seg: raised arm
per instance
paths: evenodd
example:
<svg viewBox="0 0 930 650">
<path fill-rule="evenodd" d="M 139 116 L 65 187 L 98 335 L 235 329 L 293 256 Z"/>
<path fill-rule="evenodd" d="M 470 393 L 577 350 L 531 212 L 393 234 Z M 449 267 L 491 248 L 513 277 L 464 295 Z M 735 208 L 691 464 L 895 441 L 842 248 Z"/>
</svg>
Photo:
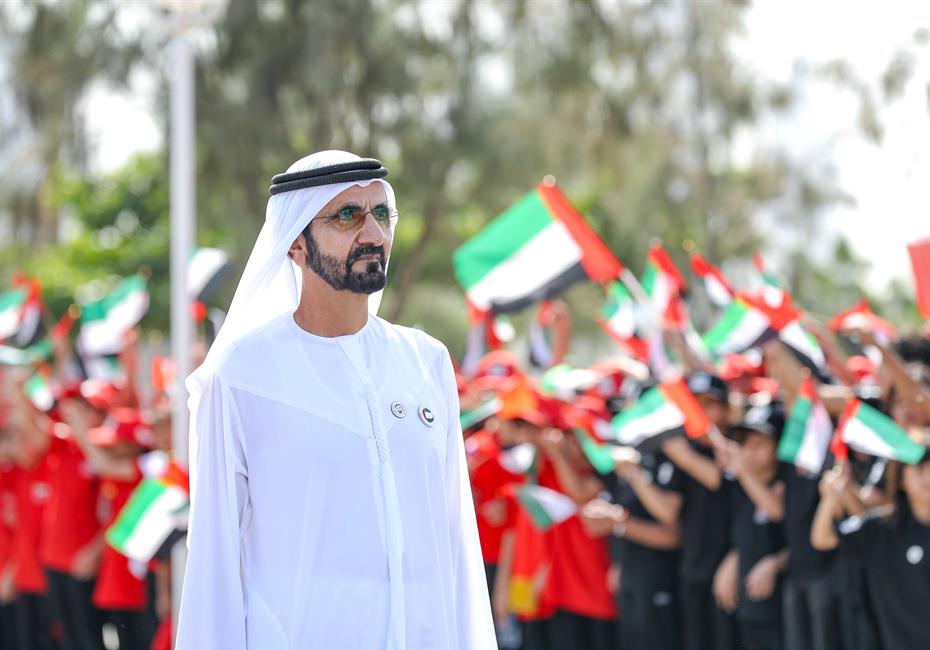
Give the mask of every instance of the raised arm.
<svg viewBox="0 0 930 650">
<path fill-rule="evenodd" d="M 642 467 L 630 457 L 617 459 L 615 472 L 629 483 L 640 502 L 652 516 L 661 523 L 670 526 L 676 526 L 678 522 L 682 501 L 681 495 L 662 488 L 656 485 L 652 476 L 643 471 Z"/>
<path fill-rule="evenodd" d="M 86 407 L 76 400 L 65 400 L 61 406 L 61 411 L 65 421 L 69 426 L 74 440 L 78 445 L 85 457 L 99 476 L 120 480 L 129 481 L 135 479 L 138 475 L 138 470 L 134 458 L 117 458 L 94 444 L 90 440 L 87 420 Z"/>
<path fill-rule="evenodd" d="M 695 451 L 684 437 L 676 437 L 670 439 L 663 444 L 662 451 L 680 470 L 686 473 L 711 491 L 716 491 L 721 486 L 722 476 L 720 470 L 716 463 L 712 460 L 703 456 Z"/>
<path fill-rule="evenodd" d="M 815 550 L 826 551 L 836 549 L 839 543 L 839 538 L 834 525 L 844 516 L 843 495 L 847 488 L 847 480 L 845 474 L 845 470 L 842 465 L 836 465 L 833 469 L 823 474 L 819 484 L 820 500 L 812 522 L 810 542 Z"/>
</svg>

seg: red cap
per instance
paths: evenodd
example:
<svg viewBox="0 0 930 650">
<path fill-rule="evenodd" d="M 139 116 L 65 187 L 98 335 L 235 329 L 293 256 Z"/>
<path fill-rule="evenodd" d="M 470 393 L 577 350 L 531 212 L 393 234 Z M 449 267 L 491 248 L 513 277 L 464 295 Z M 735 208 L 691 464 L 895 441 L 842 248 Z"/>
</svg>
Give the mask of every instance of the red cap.
<svg viewBox="0 0 930 650">
<path fill-rule="evenodd" d="M 82 397 L 95 408 L 102 411 L 106 411 L 112 408 L 118 396 L 119 392 L 115 385 L 96 379 L 87 379 L 80 384 L 80 396 Z"/>
<path fill-rule="evenodd" d="M 91 429 L 89 433 L 90 439 L 93 444 L 103 447 L 107 447 L 124 442 L 128 442 L 144 447 L 150 447 L 153 443 L 153 435 L 148 423 L 143 420 L 139 411 L 135 409 L 122 408 L 113 410 L 112 415 L 104 425 Z"/>
<path fill-rule="evenodd" d="M 481 377 L 489 375 L 494 375 L 507 377 L 520 374 L 520 363 L 518 357 L 512 352 L 508 350 L 502 349 L 489 352 L 478 361 L 476 376 Z"/>
<path fill-rule="evenodd" d="M 525 377 L 516 376 L 511 378 L 501 386 L 499 394 L 502 405 L 497 417 L 503 420 L 523 420 L 539 427 L 545 426 L 549 423 L 542 409 L 542 400 L 536 391 L 532 389 Z"/>
<path fill-rule="evenodd" d="M 877 369 L 874 363 L 868 357 L 861 355 L 856 355 L 849 357 L 846 361 L 847 369 L 860 381 L 872 376 L 876 373 Z"/>
</svg>

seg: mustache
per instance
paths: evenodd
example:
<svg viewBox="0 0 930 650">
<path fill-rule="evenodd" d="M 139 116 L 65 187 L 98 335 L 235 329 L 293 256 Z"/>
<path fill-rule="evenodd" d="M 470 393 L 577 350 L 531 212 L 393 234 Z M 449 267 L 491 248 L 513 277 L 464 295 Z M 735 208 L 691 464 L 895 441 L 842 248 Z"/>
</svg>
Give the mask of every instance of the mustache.
<svg viewBox="0 0 930 650">
<path fill-rule="evenodd" d="M 382 266 L 385 266 L 385 255 L 383 246 L 364 245 L 358 247 L 351 252 L 348 257 L 346 262 L 347 266 L 351 266 L 355 261 L 364 256 L 377 255 Z"/>
</svg>

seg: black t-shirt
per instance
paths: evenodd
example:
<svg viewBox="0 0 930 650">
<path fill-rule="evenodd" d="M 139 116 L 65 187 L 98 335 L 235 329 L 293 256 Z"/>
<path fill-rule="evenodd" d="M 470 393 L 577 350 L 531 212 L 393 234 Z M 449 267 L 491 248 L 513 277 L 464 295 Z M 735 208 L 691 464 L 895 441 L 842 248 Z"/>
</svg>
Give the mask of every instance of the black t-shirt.
<svg viewBox="0 0 930 650">
<path fill-rule="evenodd" d="M 791 550 L 789 562 L 788 575 L 793 578 L 806 578 L 822 576 L 829 571 L 835 557 L 834 551 L 817 551 L 810 544 L 811 525 L 819 502 L 819 475 L 803 475 L 794 465 L 783 464 L 780 470 L 785 482 L 784 530 L 787 543 Z"/>
<path fill-rule="evenodd" d="M 733 480 L 724 477 L 718 490 L 711 490 L 685 472 L 677 469 L 677 474 L 681 477 L 680 484 L 683 501 L 680 519 L 680 528 L 682 539 L 680 573 L 683 578 L 698 581 L 710 581 L 723 558 L 730 549 L 730 539 L 731 517 L 729 492 L 732 488 Z M 692 449 L 702 456 L 713 459 L 713 451 L 705 445 L 691 442 Z"/>
<path fill-rule="evenodd" d="M 679 555 L 678 550 L 660 550 L 644 546 L 625 538 L 612 537 L 610 546 L 612 558 L 621 566 L 621 590 L 628 593 L 653 594 L 664 592 L 671 594 L 677 592 L 677 570 Z M 657 521 L 640 502 L 631 486 L 625 481 L 612 474 L 604 478 L 612 501 L 627 509 L 631 518 L 653 522 Z M 644 470 L 651 473 L 655 485 L 663 489 L 679 491 L 681 474 L 664 456 L 642 455 L 642 465 Z"/>
<path fill-rule="evenodd" d="M 861 559 L 866 571 L 866 579 L 871 595 L 883 644 L 887 648 L 930 648 L 930 617 L 927 612 L 930 601 L 930 526 L 915 521 L 903 499 L 899 504 L 901 521 L 895 526 L 876 514 L 850 518 L 840 523 L 838 528 L 843 546 L 850 549 Z"/>
<path fill-rule="evenodd" d="M 785 546 L 784 532 L 781 523 L 772 521 L 764 512 L 758 509 L 739 483 L 734 483 L 732 493 L 732 542 L 739 555 L 739 600 L 737 616 L 741 621 L 752 623 L 771 623 L 781 621 L 781 592 L 782 574 L 779 574 L 773 594 L 767 599 L 759 601 L 750 600 L 745 593 L 745 579 L 756 563 L 764 557 L 781 551 Z M 781 469 L 768 485 L 784 479 Z"/>
<path fill-rule="evenodd" d="M 848 544 L 841 544 L 836 551 L 837 556 L 832 571 L 834 581 L 838 590 L 847 606 L 854 606 L 863 602 L 866 593 L 865 576 L 865 570 L 860 558 Z M 888 461 L 870 456 L 861 457 L 854 453 L 850 453 L 849 461 L 853 476 L 856 482 L 863 486 L 868 486 L 878 489 L 883 489 L 885 482 L 885 471 L 887 467 Z"/>
</svg>

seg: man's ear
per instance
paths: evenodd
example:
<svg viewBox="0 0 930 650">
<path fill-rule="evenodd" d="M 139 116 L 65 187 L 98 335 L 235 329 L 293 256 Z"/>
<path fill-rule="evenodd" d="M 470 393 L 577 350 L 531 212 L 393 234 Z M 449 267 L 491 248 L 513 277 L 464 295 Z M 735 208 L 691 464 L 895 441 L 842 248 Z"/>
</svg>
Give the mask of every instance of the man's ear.
<svg viewBox="0 0 930 650">
<path fill-rule="evenodd" d="M 292 243 L 287 254 L 290 259 L 300 264 L 300 259 L 296 257 L 299 252 L 305 257 L 306 257 L 305 243 L 303 239 L 303 235 L 301 233 Z"/>
</svg>

